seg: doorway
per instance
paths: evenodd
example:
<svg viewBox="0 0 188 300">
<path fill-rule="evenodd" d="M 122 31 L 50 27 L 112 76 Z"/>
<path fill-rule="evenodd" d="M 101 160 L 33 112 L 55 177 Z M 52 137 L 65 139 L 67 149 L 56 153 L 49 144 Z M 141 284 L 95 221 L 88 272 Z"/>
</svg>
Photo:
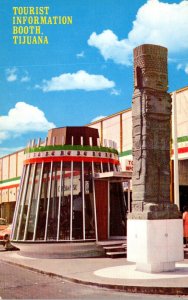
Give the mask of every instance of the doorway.
<svg viewBox="0 0 188 300">
<path fill-rule="evenodd" d="M 108 225 L 109 231 L 109 239 L 120 239 L 125 237 L 126 235 L 127 228 L 126 211 L 127 211 L 126 207 L 126 203 L 123 191 L 122 183 L 120 182 L 109 182 L 109 227 Z"/>
<path fill-rule="evenodd" d="M 180 200 L 180 211 L 183 212 L 183 208 L 184 206 L 188 206 L 188 186 L 184 185 L 185 186 L 181 185 L 179 186 Z"/>
</svg>

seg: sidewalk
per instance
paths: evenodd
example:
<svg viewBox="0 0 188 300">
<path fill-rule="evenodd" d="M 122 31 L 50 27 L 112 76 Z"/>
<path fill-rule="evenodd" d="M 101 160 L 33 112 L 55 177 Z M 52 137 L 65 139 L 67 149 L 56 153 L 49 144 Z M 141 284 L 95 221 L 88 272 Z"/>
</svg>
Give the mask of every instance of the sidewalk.
<svg viewBox="0 0 188 300">
<path fill-rule="evenodd" d="M 113 258 L 115 259 L 101 257 L 85 258 L 64 258 L 58 257 L 54 258 L 28 257 L 22 255 L 22 251 L 18 251 L 12 252 L 4 251 L 2 246 L 0 246 L 0 259 L 9 263 L 15 264 L 35 271 L 53 276 L 57 276 L 75 282 L 92 285 L 134 293 L 144 293 L 178 295 L 188 295 L 188 259 L 184 259 L 184 261 L 176 264 L 176 270 L 173 272 L 167 272 L 156 274 L 152 274 L 135 271 L 135 264 L 129 262 L 124 258 Z M 188 247 L 185 251 L 185 258 L 188 254 Z M 40 247 L 36 246 L 36 252 L 37 252 Z"/>
</svg>

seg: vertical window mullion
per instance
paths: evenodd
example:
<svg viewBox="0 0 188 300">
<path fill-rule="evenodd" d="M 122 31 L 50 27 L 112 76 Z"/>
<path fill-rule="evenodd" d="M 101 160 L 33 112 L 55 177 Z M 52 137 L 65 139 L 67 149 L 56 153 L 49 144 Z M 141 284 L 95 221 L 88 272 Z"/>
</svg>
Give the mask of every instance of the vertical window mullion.
<svg viewBox="0 0 188 300">
<path fill-rule="evenodd" d="M 128 213 L 132 212 L 131 211 L 131 204 L 130 191 L 130 180 L 128 180 Z"/>
<path fill-rule="evenodd" d="M 101 171 L 103 174 L 103 164 L 101 160 Z"/>
<path fill-rule="evenodd" d="M 110 183 L 108 179 L 108 215 L 107 213 L 108 217 L 108 240 L 110 236 Z"/>
<path fill-rule="evenodd" d="M 51 162 L 50 172 L 50 176 L 48 188 L 48 196 L 47 209 L 46 220 L 45 231 L 45 235 L 44 239 L 46 242 L 47 238 L 48 223 L 49 211 L 50 202 L 51 188 L 52 176 L 53 162 Z"/>
<path fill-rule="evenodd" d="M 16 228 L 17 219 L 18 215 L 19 208 L 21 200 L 21 198 L 23 187 L 23 183 L 25 175 L 26 169 L 26 165 L 25 165 L 23 170 L 21 179 L 20 183 L 20 187 L 18 197 L 16 201 L 16 205 L 13 219 L 13 229 L 11 234 L 11 238 L 15 237 L 14 236 L 14 232 Z"/>
<path fill-rule="evenodd" d="M 25 180 L 24 185 L 23 193 L 21 197 L 20 205 L 22 205 L 21 208 L 20 216 L 19 218 L 19 222 L 17 234 L 17 238 L 16 241 L 17 239 L 18 241 L 20 232 L 22 217 L 24 209 L 24 205 L 26 193 L 28 184 L 29 175 L 30 167 L 32 165 L 27 165 L 26 176 Z"/>
<path fill-rule="evenodd" d="M 35 163 L 33 172 L 33 176 L 31 180 L 31 189 L 29 197 L 28 209 L 27 214 L 25 227 L 24 236 L 23 240 L 27 239 L 26 238 L 27 231 L 29 218 L 31 206 L 32 192 L 33 194 L 34 181 L 36 170 L 36 163 Z"/>
<path fill-rule="evenodd" d="M 63 161 L 61 161 L 60 172 L 60 181 L 59 194 L 59 198 L 58 213 L 58 219 L 57 234 L 57 241 L 59 240 L 59 236 L 60 224 L 60 215 L 61 205 L 61 201 L 62 185 L 62 175 Z"/>
<path fill-rule="evenodd" d="M 40 201 L 41 190 L 42 184 L 43 170 L 44 166 L 44 162 L 42 162 L 41 171 L 39 181 L 39 186 L 38 190 L 37 203 L 36 211 L 35 222 L 34 227 L 33 242 L 36 238 L 36 231 L 38 220 L 39 207 Z"/>
<path fill-rule="evenodd" d="M 85 241 L 85 227 L 86 229 L 85 222 L 85 192 L 84 177 L 84 163 L 82 160 L 82 197 L 83 205 L 82 203 L 83 213 L 82 211 L 83 215 L 83 238 Z"/>
<path fill-rule="evenodd" d="M 70 239 L 72 242 L 72 235 L 73 223 L 72 225 L 73 219 L 73 161 L 71 161 L 71 194 L 70 209 Z"/>
<path fill-rule="evenodd" d="M 65 185 L 65 168 L 66 164 L 67 163 L 63 164 L 62 169 L 62 196 L 63 194 L 62 201 L 62 205 L 63 203 L 62 210 L 62 217 L 61 214 L 60 215 L 60 221 L 63 225 L 64 218 L 64 205 L 65 193 L 64 189 Z M 65 231 L 64 226 L 62 226 L 63 233 Z M 63 218 L 63 220 L 61 219 L 62 218 Z M 65 235 L 64 238 L 65 240 Z M 63 240 L 63 237 L 62 238 Z"/>
<path fill-rule="evenodd" d="M 95 226 L 95 231 L 96 241 L 98 241 L 98 236 L 97 221 L 97 217 L 96 206 L 96 202 L 95 189 L 94 174 L 94 164 L 92 161 L 92 180 L 93 190 L 94 206 L 94 210 Z"/>
</svg>

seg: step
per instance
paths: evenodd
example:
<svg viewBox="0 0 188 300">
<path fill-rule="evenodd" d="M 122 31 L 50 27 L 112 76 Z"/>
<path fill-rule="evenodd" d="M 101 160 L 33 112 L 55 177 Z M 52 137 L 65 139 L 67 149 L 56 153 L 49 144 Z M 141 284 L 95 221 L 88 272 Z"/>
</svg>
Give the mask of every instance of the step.
<svg viewBox="0 0 188 300">
<path fill-rule="evenodd" d="M 121 245 L 117 246 L 107 246 L 102 248 L 105 250 L 112 250 L 121 249 L 125 249 L 125 247 Z"/>
<path fill-rule="evenodd" d="M 106 255 L 113 257 L 118 256 L 125 256 L 126 254 L 126 252 L 124 251 L 120 251 L 118 252 L 106 252 Z"/>
<path fill-rule="evenodd" d="M 108 240 L 106 241 L 98 241 L 97 244 L 103 247 L 109 246 L 122 245 L 124 243 L 126 243 L 126 240 Z"/>
</svg>

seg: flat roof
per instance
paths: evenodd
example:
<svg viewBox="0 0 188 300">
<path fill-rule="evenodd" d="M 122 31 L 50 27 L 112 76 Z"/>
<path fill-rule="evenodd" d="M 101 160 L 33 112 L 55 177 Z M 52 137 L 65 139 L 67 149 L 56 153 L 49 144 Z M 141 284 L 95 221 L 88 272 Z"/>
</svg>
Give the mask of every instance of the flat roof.
<svg viewBox="0 0 188 300">
<path fill-rule="evenodd" d="M 92 122 L 84 126 L 89 126 L 94 125 L 101 122 L 109 119 L 119 115 L 123 114 L 127 112 L 132 111 L 132 108 L 131 107 L 120 111 L 107 116 Z M 188 86 L 185 86 L 185 87 L 178 89 L 174 91 L 168 92 L 168 93 L 172 95 L 175 91 L 177 94 L 185 91 L 188 90 Z"/>
</svg>

